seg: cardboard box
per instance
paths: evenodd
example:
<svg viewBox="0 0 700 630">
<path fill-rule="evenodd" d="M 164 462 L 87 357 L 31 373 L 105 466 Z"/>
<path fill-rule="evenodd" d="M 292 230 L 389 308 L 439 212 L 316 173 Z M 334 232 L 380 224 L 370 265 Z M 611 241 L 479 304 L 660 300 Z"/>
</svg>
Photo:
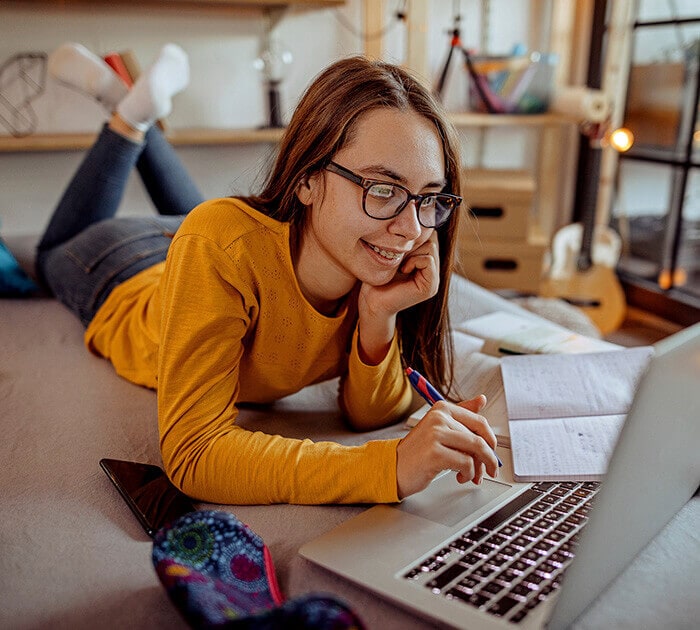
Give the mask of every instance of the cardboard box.
<svg viewBox="0 0 700 630">
<path fill-rule="evenodd" d="M 528 293 L 538 293 L 544 266 L 547 242 L 543 236 L 531 232 L 527 239 L 522 241 L 459 239 L 456 249 L 455 271 L 483 287 L 494 289 L 512 289 Z"/>
<path fill-rule="evenodd" d="M 465 237 L 471 234 L 474 238 L 489 239 L 493 238 L 526 241 L 528 232 L 535 192 L 535 182 L 533 176 L 524 171 L 504 170 L 466 169 L 463 175 L 463 195 L 468 212 L 468 220 L 462 221 Z"/>
</svg>

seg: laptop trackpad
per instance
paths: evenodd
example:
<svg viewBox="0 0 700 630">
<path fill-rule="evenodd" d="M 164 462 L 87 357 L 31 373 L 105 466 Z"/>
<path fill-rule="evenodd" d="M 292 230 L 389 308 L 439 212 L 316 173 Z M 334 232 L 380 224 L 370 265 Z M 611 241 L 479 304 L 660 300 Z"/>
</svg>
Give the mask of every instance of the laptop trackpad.
<svg viewBox="0 0 700 630">
<path fill-rule="evenodd" d="M 510 485 L 485 479 L 479 487 L 469 483 L 460 485 L 455 478 L 455 473 L 449 472 L 439 476 L 423 491 L 409 497 L 395 507 L 401 510 L 450 527 L 456 525 L 459 521 L 473 513 L 510 489 Z"/>
</svg>

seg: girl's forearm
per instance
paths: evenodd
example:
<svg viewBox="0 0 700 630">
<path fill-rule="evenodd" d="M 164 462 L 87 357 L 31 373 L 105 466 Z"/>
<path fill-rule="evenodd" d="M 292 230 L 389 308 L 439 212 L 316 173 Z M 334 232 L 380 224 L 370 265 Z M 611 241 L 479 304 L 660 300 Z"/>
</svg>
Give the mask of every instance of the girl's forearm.
<svg viewBox="0 0 700 630">
<path fill-rule="evenodd" d="M 388 317 L 373 317 L 364 319 L 360 315 L 359 324 L 359 342 L 358 347 L 361 360 L 368 365 L 377 365 L 386 357 L 392 342 L 395 333 L 396 325 L 396 315 Z"/>
</svg>

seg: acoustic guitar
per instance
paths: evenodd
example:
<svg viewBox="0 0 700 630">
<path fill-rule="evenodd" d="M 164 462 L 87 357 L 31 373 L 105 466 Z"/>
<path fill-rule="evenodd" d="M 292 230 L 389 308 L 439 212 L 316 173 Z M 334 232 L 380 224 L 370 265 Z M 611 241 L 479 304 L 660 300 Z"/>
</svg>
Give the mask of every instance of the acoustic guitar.
<svg viewBox="0 0 700 630">
<path fill-rule="evenodd" d="M 594 204 L 588 202 L 583 222 L 565 226 L 555 236 L 552 243 L 552 260 L 549 276 L 541 283 L 540 294 L 547 297 L 558 297 L 582 309 L 604 335 L 618 329 L 625 317 L 626 303 L 624 292 L 614 270 L 620 255 L 620 237 L 612 229 L 605 226 L 595 226 Z M 599 166 L 600 149 L 595 148 L 592 155 L 595 166 Z"/>
</svg>

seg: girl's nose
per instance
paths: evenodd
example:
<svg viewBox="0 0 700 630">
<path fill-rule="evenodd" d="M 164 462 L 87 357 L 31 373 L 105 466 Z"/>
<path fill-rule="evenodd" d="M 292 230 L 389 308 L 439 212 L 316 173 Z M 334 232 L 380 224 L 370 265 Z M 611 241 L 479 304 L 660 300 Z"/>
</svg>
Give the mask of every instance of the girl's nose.
<svg viewBox="0 0 700 630">
<path fill-rule="evenodd" d="M 412 199 L 394 219 L 390 221 L 389 229 L 393 233 L 400 235 L 409 240 L 413 240 L 419 237 L 422 231 L 422 227 L 418 219 L 418 208 L 415 200 Z"/>
</svg>

